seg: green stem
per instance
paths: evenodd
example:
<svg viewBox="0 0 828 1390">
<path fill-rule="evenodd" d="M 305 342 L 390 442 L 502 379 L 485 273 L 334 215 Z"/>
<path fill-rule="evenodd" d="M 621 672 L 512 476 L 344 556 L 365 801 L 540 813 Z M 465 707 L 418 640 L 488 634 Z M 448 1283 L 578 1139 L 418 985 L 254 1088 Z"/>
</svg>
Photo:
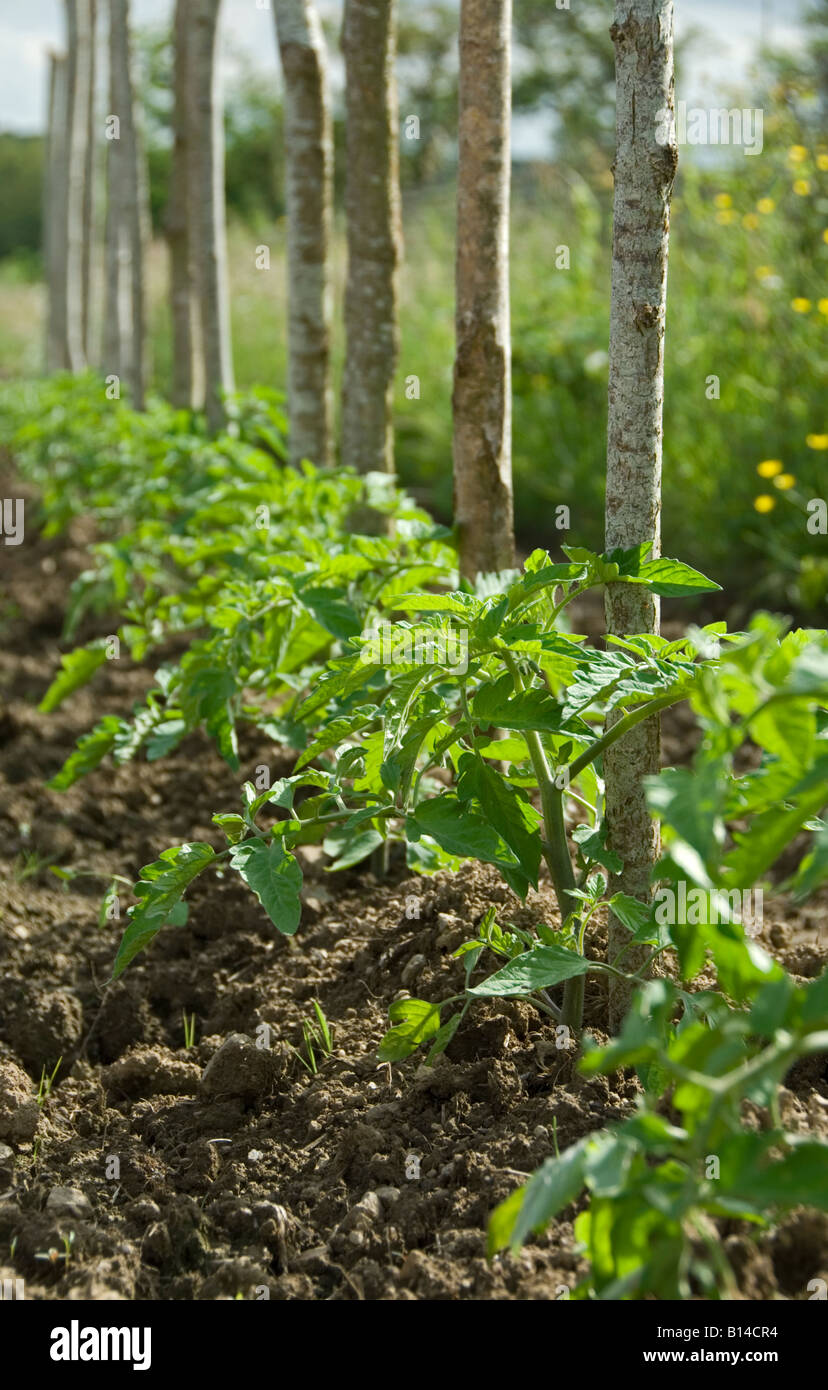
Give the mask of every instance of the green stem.
<svg viewBox="0 0 828 1390">
<path fill-rule="evenodd" d="M 661 710 L 688 698 L 688 692 L 680 694 L 666 695 L 648 702 L 629 712 L 573 761 L 569 768 L 569 775 L 572 780 L 606 750 L 633 728 Z"/>
<path fill-rule="evenodd" d="M 555 786 L 540 736 L 536 731 L 526 731 L 525 738 L 540 792 L 544 827 L 543 853 L 551 876 L 561 916 L 562 924 L 572 912 L 576 902 L 570 891 L 576 888 L 575 876 L 566 838 L 562 792 Z M 562 1021 L 578 1036 L 582 1026 L 585 981 L 582 975 L 565 982 L 562 1015 Z M 511 654 L 504 652 L 503 657 L 518 691 L 523 692 L 525 686 L 517 664 Z M 577 920 L 573 925 L 577 936 L 578 926 Z"/>
</svg>

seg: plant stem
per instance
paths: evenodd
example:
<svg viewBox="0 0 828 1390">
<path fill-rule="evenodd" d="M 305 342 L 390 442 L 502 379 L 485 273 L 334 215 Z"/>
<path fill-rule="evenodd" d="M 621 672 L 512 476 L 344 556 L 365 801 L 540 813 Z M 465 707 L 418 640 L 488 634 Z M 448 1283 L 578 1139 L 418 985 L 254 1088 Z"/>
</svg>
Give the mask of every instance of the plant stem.
<svg viewBox="0 0 828 1390">
<path fill-rule="evenodd" d="M 526 731 L 525 736 L 540 792 L 544 826 L 543 854 L 551 875 L 562 923 L 570 916 L 577 900 L 569 893 L 576 888 L 575 875 L 567 843 L 563 810 L 562 792 L 555 786 L 540 736 L 536 731 Z M 582 975 L 566 981 L 561 1019 L 577 1036 L 582 1026 L 585 981 Z M 511 654 L 503 653 L 504 659 L 518 691 L 523 692 L 525 686 L 517 664 Z M 577 936 L 578 925 L 576 921 L 574 928 Z"/>
<path fill-rule="evenodd" d="M 632 710 L 574 760 L 569 767 L 569 775 L 572 780 L 606 750 L 637 725 L 661 710 L 688 698 L 688 692 L 680 694 L 666 695 L 648 702 Z"/>
</svg>

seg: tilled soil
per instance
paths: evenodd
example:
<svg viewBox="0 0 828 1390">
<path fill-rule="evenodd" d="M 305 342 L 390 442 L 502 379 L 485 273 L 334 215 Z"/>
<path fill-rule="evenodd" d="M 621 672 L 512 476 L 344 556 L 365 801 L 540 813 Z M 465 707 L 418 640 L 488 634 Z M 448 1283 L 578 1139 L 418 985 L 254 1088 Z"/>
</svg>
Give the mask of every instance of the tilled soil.
<svg viewBox="0 0 828 1390">
<path fill-rule="evenodd" d="M 534 1300 L 563 1298 L 586 1271 L 573 1237 L 574 1206 L 518 1257 L 485 1258 L 485 1229 L 490 1210 L 555 1150 L 630 1113 L 638 1089 L 634 1075 L 584 1080 L 555 1045 L 543 1017 L 526 1004 L 498 1002 L 477 1009 L 435 1068 L 416 1058 L 392 1067 L 375 1058 L 391 1001 L 403 991 L 437 1001 L 461 987 L 462 968 L 450 955 L 495 904 L 500 921 L 528 925 L 557 916 L 548 885 L 521 905 L 493 871 L 469 865 L 459 875 L 412 880 L 399 871 L 380 884 L 364 869 L 328 876 L 316 851 L 304 851 L 305 905 L 299 935 L 282 939 L 238 880 L 206 875 L 191 892 L 188 926 L 165 930 L 116 985 L 106 984 L 124 921 L 98 922 L 99 902 L 111 874 L 132 878 L 165 847 L 189 838 L 221 845 L 210 815 L 237 806 L 240 782 L 266 763 L 274 778 L 289 771 L 292 759 L 269 744 L 243 740 L 241 778 L 230 772 L 206 740 L 192 737 L 167 761 L 100 770 L 62 796 L 44 787 L 83 732 L 106 711 L 123 712 L 146 689 L 148 672 L 119 659 L 50 717 L 36 709 L 58 663 L 68 584 L 86 564 L 84 526 L 76 523 L 66 538 L 1 549 L 0 902 L 0 1278 L 23 1278 L 27 1299 Z M 807 1299 L 809 1280 L 828 1277 L 828 1218 L 803 1211 L 755 1241 L 743 1223 L 724 1223 L 720 1233 L 746 1299 Z M 798 912 L 781 903 L 767 916 L 761 939 L 797 977 L 816 977 L 827 958 L 824 899 Z M 790 1129 L 828 1133 L 828 1077 L 823 1056 L 790 1074 L 780 1102 Z M 318 999 L 333 1030 L 333 1054 L 309 1069 L 301 1025 L 312 1017 Z M 599 1035 L 607 1022 L 603 986 L 587 985 L 586 1024 Z M 692 729 L 681 715 L 666 730 L 667 756 L 679 759 L 692 743 Z M 59 1064 L 51 1093 L 37 1101 L 38 1083 Z M 184 1015 L 195 1015 L 195 1045 L 184 1047 Z"/>
</svg>

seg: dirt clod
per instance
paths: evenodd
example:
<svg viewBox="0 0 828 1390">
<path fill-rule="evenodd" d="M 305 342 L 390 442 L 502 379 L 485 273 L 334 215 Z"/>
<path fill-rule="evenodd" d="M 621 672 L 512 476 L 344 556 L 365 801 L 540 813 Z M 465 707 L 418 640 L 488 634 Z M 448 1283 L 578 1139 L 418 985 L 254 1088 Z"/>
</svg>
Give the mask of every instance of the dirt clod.
<svg viewBox="0 0 828 1390">
<path fill-rule="evenodd" d="M 272 1086 L 274 1075 L 272 1058 L 266 1049 L 260 1048 L 248 1037 L 242 1034 L 233 1034 L 225 1040 L 209 1062 L 201 1078 L 200 1094 L 203 1099 L 219 1099 L 225 1097 L 237 1097 L 247 1104 L 253 1104 L 262 1101 Z"/>
<path fill-rule="evenodd" d="M 54 1188 L 49 1192 L 46 1202 L 46 1211 L 56 1218 L 68 1217 L 80 1220 L 88 1218 L 92 1212 L 92 1206 L 87 1196 L 79 1189 L 59 1186 Z"/>
<path fill-rule="evenodd" d="M 10 1060 L 0 1061 L 0 1138 L 13 1144 L 18 1144 L 32 1140 L 38 1127 L 41 1112 L 34 1095 L 30 1079 L 24 1071 Z"/>
</svg>

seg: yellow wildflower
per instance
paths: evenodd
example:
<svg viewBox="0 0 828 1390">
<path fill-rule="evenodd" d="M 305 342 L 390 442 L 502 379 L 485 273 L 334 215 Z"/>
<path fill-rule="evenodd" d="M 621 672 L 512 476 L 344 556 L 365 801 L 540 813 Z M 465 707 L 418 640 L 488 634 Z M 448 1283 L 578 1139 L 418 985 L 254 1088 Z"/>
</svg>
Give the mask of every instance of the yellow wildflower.
<svg viewBox="0 0 828 1390">
<path fill-rule="evenodd" d="M 801 196 L 807 196 L 811 191 L 811 183 L 806 179 L 797 179 L 793 185 L 793 190 L 796 195 Z"/>
<path fill-rule="evenodd" d="M 755 230 L 759 225 L 759 217 L 754 213 L 747 213 L 742 220 L 742 225 L 748 230 Z"/>
<path fill-rule="evenodd" d="M 776 205 L 774 200 L 769 197 L 762 197 L 757 203 L 757 209 L 759 213 L 766 214 L 772 213 L 775 209 Z"/>
<path fill-rule="evenodd" d="M 776 504 L 775 500 L 771 495 L 763 494 L 756 497 L 753 504 L 756 511 L 760 513 L 767 513 L 773 510 Z"/>
<path fill-rule="evenodd" d="M 774 478 L 774 486 L 783 491 L 788 490 L 795 485 L 796 480 L 794 475 L 787 473 L 782 473 Z"/>
<path fill-rule="evenodd" d="M 714 200 L 715 206 L 720 209 L 728 209 L 732 207 L 732 198 L 730 194 L 722 192 L 715 195 Z"/>
<path fill-rule="evenodd" d="M 821 314 L 828 316 L 828 298 L 821 298 L 818 302 L 818 309 Z"/>
<path fill-rule="evenodd" d="M 824 171 L 828 171 L 828 154 L 823 153 L 818 155 L 817 160 L 817 165 L 820 170 Z"/>
<path fill-rule="evenodd" d="M 771 478 L 783 472 L 783 465 L 781 461 L 773 459 L 760 462 L 757 468 L 757 473 L 764 478 Z"/>
<path fill-rule="evenodd" d="M 791 306 L 795 312 L 802 314 L 809 313 L 811 306 L 811 302 L 808 298 L 802 297 L 796 297 L 791 302 Z"/>
<path fill-rule="evenodd" d="M 802 163 L 807 157 L 808 153 L 807 148 L 801 145 L 793 145 L 788 152 L 788 158 L 794 163 Z"/>
<path fill-rule="evenodd" d="M 806 443 L 809 448 L 820 451 L 828 450 L 828 434 L 809 434 L 806 438 Z"/>
</svg>

